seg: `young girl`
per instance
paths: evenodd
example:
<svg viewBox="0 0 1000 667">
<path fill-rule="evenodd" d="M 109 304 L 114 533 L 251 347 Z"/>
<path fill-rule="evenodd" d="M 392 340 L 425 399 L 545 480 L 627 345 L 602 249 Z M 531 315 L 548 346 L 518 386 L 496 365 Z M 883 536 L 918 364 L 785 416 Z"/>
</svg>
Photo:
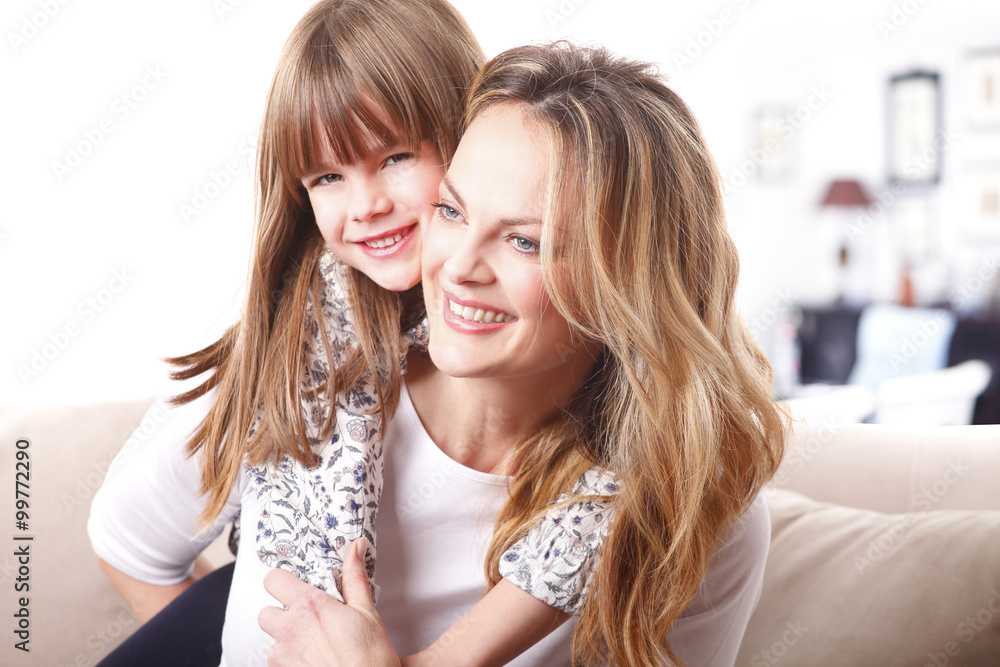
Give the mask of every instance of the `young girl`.
<svg viewBox="0 0 1000 667">
<path fill-rule="evenodd" d="M 249 477 L 252 494 L 241 499 L 244 531 L 252 515 L 256 556 L 267 566 L 283 568 L 340 599 L 337 588 L 344 546 L 363 535 L 369 546 L 366 560 L 374 592 L 375 520 L 382 484 L 382 423 L 396 409 L 408 348 L 427 344 L 421 297 L 410 291 L 420 279 L 420 225 L 431 213 L 446 163 L 455 150 L 464 92 L 485 57 L 461 17 L 444 0 L 323 0 L 306 14 L 288 40 L 268 96 L 260 141 L 256 243 L 244 315 L 219 341 L 196 353 L 169 360 L 180 368 L 174 379 L 190 379 L 212 371 L 200 386 L 171 400 L 179 407 L 212 393 L 210 407 L 185 449 L 200 461 L 201 523 L 217 527 L 242 475 Z M 609 514 L 599 510 L 615 490 L 612 477 L 594 469 L 570 488 L 578 502 L 553 507 L 543 522 L 510 552 L 512 561 L 531 563 L 489 593 L 489 608 L 521 620 L 521 628 L 472 612 L 460 631 L 411 659 L 410 664 L 493 664 L 517 654 L 579 609 Z M 102 537 L 102 513 L 129 503 L 96 500 L 90 529 L 99 557 L 129 575 L 128 567 Z M 572 531 L 561 527 L 564 516 L 583 516 Z M 595 495 L 585 510 L 580 495 Z M 485 312 L 472 317 L 493 319 L 499 315 Z M 246 557 L 244 536 L 237 564 Z"/>
</svg>

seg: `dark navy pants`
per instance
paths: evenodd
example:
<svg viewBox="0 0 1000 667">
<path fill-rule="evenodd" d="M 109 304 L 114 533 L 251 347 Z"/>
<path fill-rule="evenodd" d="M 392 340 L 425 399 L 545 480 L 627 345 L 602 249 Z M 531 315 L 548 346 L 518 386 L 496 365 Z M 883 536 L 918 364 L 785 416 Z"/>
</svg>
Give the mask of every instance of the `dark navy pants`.
<svg viewBox="0 0 1000 667">
<path fill-rule="evenodd" d="M 235 564 L 230 564 L 218 569 L 196 582 L 132 635 L 100 663 L 98 667 L 217 667 L 221 660 L 221 638 L 229 592 Z"/>
</svg>

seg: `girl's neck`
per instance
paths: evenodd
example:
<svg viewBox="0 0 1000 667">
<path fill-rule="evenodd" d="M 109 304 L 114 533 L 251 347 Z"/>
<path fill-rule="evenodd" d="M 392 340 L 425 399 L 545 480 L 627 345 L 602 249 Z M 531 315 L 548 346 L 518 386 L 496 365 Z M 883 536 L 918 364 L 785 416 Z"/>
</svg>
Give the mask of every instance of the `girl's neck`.
<svg viewBox="0 0 1000 667">
<path fill-rule="evenodd" d="M 404 379 L 415 410 L 430 437 L 443 452 L 458 463 L 479 471 L 497 474 L 511 474 L 505 465 L 518 442 L 557 416 L 562 407 L 569 401 L 575 387 L 547 385 L 535 382 L 531 387 L 515 379 L 499 378 L 456 378 L 446 375 L 435 367 L 426 353 L 412 353 L 408 360 L 408 371 Z"/>
</svg>

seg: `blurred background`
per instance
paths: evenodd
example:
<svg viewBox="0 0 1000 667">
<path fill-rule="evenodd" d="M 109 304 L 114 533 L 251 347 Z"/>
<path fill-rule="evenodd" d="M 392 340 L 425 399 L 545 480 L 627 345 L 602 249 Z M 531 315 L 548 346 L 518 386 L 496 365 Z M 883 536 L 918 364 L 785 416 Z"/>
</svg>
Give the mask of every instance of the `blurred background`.
<svg viewBox="0 0 1000 667">
<path fill-rule="evenodd" d="M 776 396 L 812 396 L 816 384 L 879 386 L 895 376 L 932 373 L 970 359 L 984 359 L 992 371 L 978 392 L 977 420 L 1000 420 L 1000 408 L 982 403 L 997 387 L 1000 352 L 998 277 L 1000 273 L 1000 3 L 990 0 L 845 0 L 836 3 L 793 0 L 730 0 L 696 3 L 625 0 L 455 0 L 489 55 L 525 42 L 567 38 L 606 45 L 616 52 L 655 62 L 699 118 L 726 182 L 728 220 L 742 256 L 739 308 L 776 367 Z M 252 159 L 266 91 L 283 43 L 311 1 L 216 0 L 140 3 L 119 0 L 7 0 L 1 12 L 0 82 L 8 100 L 3 106 L 0 229 L 0 404 L 74 403 L 166 394 L 172 390 L 160 358 L 194 351 L 215 340 L 238 315 L 250 252 L 253 217 Z"/>
</svg>

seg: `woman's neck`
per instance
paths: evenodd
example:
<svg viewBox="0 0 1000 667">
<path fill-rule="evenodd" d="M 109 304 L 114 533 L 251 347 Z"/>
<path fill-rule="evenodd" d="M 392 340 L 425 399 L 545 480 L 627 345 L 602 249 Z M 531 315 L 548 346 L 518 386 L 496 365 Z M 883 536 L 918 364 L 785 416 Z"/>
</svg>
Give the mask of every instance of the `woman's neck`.
<svg viewBox="0 0 1000 667">
<path fill-rule="evenodd" d="M 578 386 L 579 382 L 526 383 L 516 378 L 457 378 L 446 375 L 435 367 L 426 353 L 412 353 L 408 360 L 408 371 L 404 379 L 415 410 L 430 437 L 445 454 L 460 464 L 479 471 L 497 474 L 511 474 L 505 467 L 507 458 L 519 441 L 553 419 L 568 402 Z"/>
</svg>

